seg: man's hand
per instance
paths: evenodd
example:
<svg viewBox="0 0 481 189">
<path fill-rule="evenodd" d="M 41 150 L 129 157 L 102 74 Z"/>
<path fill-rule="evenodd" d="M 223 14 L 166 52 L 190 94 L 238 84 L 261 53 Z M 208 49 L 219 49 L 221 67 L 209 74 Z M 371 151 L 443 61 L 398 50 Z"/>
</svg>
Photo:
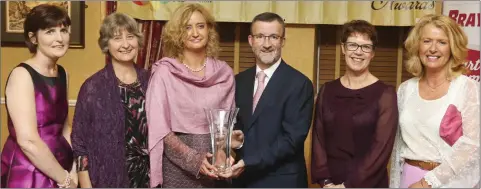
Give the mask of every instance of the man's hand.
<svg viewBox="0 0 481 189">
<path fill-rule="evenodd" d="M 244 141 L 244 135 L 242 131 L 240 130 L 234 130 L 232 134 L 231 141 L 231 148 L 236 149 L 240 148 Z"/>
<path fill-rule="evenodd" d="M 226 173 L 220 173 L 219 175 L 220 177 L 228 179 L 229 178 L 236 178 L 240 176 L 244 170 L 245 169 L 245 165 L 243 160 L 240 160 L 238 163 L 233 165 L 229 171 L 226 171 Z"/>
</svg>

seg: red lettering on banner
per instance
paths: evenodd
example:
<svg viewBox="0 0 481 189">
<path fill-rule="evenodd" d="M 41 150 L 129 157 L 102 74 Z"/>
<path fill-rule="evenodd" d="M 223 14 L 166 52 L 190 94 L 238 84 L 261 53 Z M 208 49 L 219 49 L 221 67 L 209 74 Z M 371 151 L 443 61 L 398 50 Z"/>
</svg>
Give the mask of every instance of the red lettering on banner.
<svg viewBox="0 0 481 189">
<path fill-rule="evenodd" d="M 456 21 L 457 19 L 458 13 L 459 15 L 459 10 L 450 10 L 448 16 L 449 14 L 449 18 L 450 17 L 454 20 Z"/>
<path fill-rule="evenodd" d="M 480 13 L 468 13 L 470 14 L 463 13 L 459 13 L 459 10 L 450 10 L 448 14 L 448 16 L 454 20 L 459 24 L 464 27 L 479 27 L 480 25 Z"/>
<path fill-rule="evenodd" d="M 458 20 L 458 24 L 459 24 L 464 27 L 465 26 L 464 22 L 466 18 L 466 14 L 462 13 L 460 14 L 459 15 Z"/>
<path fill-rule="evenodd" d="M 465 65 L 468 71 L 468 73 L 466 73 L 467 76 L 479 82 L 480 80 L 480 67 L 481 69 L 480 56 L 479 51 L 470 49 L 468 52 L 467 62 L 465 62 Z"/>
<path fill-rule="evenodd" d="M 474 64 L 473 61 L 466 62 L 467 66 L 466 66 L 469 70 L 473 71 L 480 70 L 480 60 L 478 59 Z"/>
<path fill-rule="evenodd" d="M 465 25 L 466 26 L 470 26 L 475 27 L 475 15 L 476 14 L 472 13 L 470 14 L 469 15 L 467 21 Z"/>
<path fill-rule="evenodd" d="M 478 28 L 480 26 L 479 24 L 480 20 L 479 22 L 480 18 L 479 15 L 481 15 L 480 13 L 476 14 L 478 15 Z"/>
<path fill-rule="evenodd" d="M 479 35 L 479 29 L 481 21 L 480 16 L 481 18 L 481 13 L 477 10 L 473 10 L 463 6 L 458 5 L 456 8 L 449 10 L 447 15 L 457 23 L 465 30 L 469 27 L 469 31 L 476 31 L 478 32 L 466 33 L 469 34 L 467 37 L 475 37 L 470 35 Z M 479 43 L 470 44 L 476 49 L 468 49 L 468 55 L 464 64 L 467 70 L 466 76 L 474 80 L 480 82 L 481 80 L 480 73 L 481 69 L 480 54 L 480 50 L 475 48 L 479 48 Z M 478 28 L 472 28 L 476 26 Z"/>
<path fill-rule="evenodd" d="M 480 76 L 478 75 L 469 75 L 468 77 L 474 80 L 479 82 L 480 80 Z"/>
</svg>

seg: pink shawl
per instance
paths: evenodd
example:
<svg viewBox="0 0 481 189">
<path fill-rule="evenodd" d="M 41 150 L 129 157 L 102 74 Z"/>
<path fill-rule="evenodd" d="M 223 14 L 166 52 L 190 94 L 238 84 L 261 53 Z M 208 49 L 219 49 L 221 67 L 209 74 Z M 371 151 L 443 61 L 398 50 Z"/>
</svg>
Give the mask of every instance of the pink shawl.
<svg viewBox="0 0 481 189">
<path fill-rule="evenodd" d="M 234 107 L 234 96 L 235 88 L 234 75 L 232 69 L 223 61 L 211 58 L 207 58 L 205 70 L 205 77 L 200 77 L 193 74 L 182 64 L 175 59 L 165 57 L 153 64 L 151 76 L 146 95 L 146 107 L 148 126 L 148 145 L 150 154 L 151 188 L 163 183 L 162 172 L 162 160 L 164 145 L 163 140 L 165 136 L 171 132 L 177 132 L 193 134 L 205 134 L 209 133 L 208 123 L 203 108 L 230 108 Z"/>
</svg>

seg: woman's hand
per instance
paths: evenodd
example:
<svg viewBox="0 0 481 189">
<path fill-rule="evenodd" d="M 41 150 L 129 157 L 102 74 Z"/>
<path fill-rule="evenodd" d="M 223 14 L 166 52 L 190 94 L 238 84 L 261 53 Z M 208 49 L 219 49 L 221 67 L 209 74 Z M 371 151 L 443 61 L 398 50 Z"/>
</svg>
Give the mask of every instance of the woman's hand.
<svg viewBox="0 0 481 189">
<path fill-rule="evenodd" d="M 332 184 L 329 184 L 324 186 L 323 188 L 345 188 L 344 183 L 336 185 Z"/>
<path fill-rule="evenodd" d="M 410 185 L 409 188 L 431 188 L 430 184 L 429 186 L 428 184 L 424 179 L 424 178 L 422 179 L 421 180 Z"/>
<path fill-rule="evenodd" d="M 76 168 L 76 163 L 74 160 L 72 167 L 72 168 L 69 174 L 70 174 L 71 180 L 71 184 L 70 188 L 77 188 L 78 186 L 79 181 L 78 180 L 78 176 Z"/>
<path fill-rule="evenodd" d="M 209 163 L 209 157 L 210 159 L 213 155 L 211 153 L 207 153 L 205 157 L 202 162 L 201 166 L 200 167 L 200 173 L 202 173 L 204 175 L 210 177 L 208 178 L 218 179 L 218 176 L 215 174 L 217 171 L 215 167 Z"/>
<path fill-rule="evenodd" d="M 74 179 L 72 178 L 69 188 L 78 188 L 78 181 L 74 181 Z M 76 180 L 78 180 L 77 178 Z"/>
<path fill-rule="evenodd" d="M 321 188 L 333 188 L 337 185 L 335 185 L 331 183 L 329 184 L 323 185 L 325 186 Z"/>
</svg>

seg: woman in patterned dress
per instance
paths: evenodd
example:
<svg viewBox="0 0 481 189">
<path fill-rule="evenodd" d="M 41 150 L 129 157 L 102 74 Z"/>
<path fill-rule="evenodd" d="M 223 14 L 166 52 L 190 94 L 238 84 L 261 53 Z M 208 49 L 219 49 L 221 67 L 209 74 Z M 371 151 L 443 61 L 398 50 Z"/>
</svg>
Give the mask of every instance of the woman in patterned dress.
<svg viewBox="0 0 481 189">
<path fill-rule="evenodd" d="M 137 67 L 134 61 L 139 49 L 142 45 L 143 37 L 139 31 L 135 20 L 127 15 L 120 13 L 115 13 L 106 17 L 102 23 L 98 42 L 102 51 L 109 56 L 111 61 L 102 69 L 86 80 L 81 87 L 78 97 L 73 123 L 72 139 L 74 155 L 79 173 L 79 183 L 81 187 L 90 187 L 145 188 L 149 187 L 149 158 L 147 148 L 147 124 L 145 108 L 145 95 L 148 79 L 148 73 L 143 69 Z"/>
<path fill-rule="evenodd" d="M 73 164 L 72 150 L 70 146 L 70 129 L 67 123 L 68 106 L 67 99 L 67 84 L 66 73 L 62 66 L 57 64 L 58 59 L 64 56 L 69 46 L 70 33 L 69 29 L 71 22 L 65 9 L 52 5 L 43 4 L 33 8 L 27 15 L 24 25 L 24 36 L 27 47 L 34 56 L 15 67 L 7 80 L 5 97 L 8 116 L 8 125 L 9 135 L 4 146 L 1 157 L 1 188 L 36 188 L 77 187 L 76 170 L 72 170 Z"/>
</svg>

